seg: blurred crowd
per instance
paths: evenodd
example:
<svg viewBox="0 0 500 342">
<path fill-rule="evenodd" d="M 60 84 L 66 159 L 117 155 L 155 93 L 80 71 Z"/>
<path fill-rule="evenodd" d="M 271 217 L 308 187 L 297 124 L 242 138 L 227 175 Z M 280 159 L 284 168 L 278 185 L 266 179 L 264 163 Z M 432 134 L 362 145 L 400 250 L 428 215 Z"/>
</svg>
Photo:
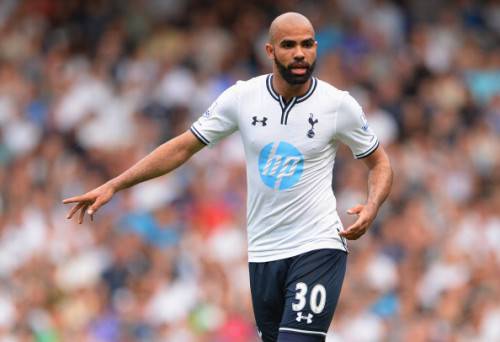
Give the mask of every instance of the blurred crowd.
<svg viewBox="0 0 500 342">
<path fill-rule="evenodd" d="M 175 172 L 120 193 L 98 213 L 93 222 L 76 223 L 65 219 L 70 208 L 61 204 L 63 198 L 78 195 L 119 174 L 164 141 L 184 132 L 221 92 L 236 81 L 271 71 L 271 66 L 264 53 L 268 24 L 278 14 L 292 10 L 306 14 L 314 24 L 319 45 L 316 76 L 344 90 L 349 90 L 362 105 L 370 123 L 390 155 L 395 173 L 393 191 L 368 234 L 351 244 L 347 276 L 327 341 L 500 341 L 500 1 L 339 0 L 335 1 L 259 0 L 253 1 L 113 0 L 1 0 L 0 13 L 0 341 L 94 341 L 154 341 L 249 342 L 258 340 L 251 306 L 247 265 L 245 219 L 246 194 L 244 157 L 238 133 L 201 152 Z M 353 221 L 344 215 L 347 208 L 366 199 L 367 169 L 344 148 L 339 151 L 334 170 L 333 187 L 345 226 Z"/>
</svg>

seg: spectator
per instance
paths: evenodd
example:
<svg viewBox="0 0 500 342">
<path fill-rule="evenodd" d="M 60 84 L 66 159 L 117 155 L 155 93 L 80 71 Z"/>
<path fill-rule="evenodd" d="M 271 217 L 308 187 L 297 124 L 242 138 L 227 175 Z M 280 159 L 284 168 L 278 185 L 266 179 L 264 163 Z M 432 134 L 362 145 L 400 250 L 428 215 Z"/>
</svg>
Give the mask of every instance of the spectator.
<svg viewBox="0 0 500 342">
<path fill-rule="evenodd" d="M 96 186 L 129 166 L 159 143 L 183 131 L 223 89 L 233 82 L 269 70 L 258 45 L 271 17 L 288 10 L 303 11 L 316 22 L 319 43 L 318 76 L 351 93 L 362 103 L 369 120 L 387 148 L 396 172 L 393 192 L 366 237 L 350 245 L 349 272 L 330 335 L 330 341 L 427 340 L 500 340 L 500 113 L 499 2 L 434 2 L 373 0 L 315 2 L 314 8 L 305 1 L 208 2 L 204 1 L 107 1 L 7 0 L 0 2 L 0 340 L 94 341 L 257 341 L 251 308 L 245 250 L 246 232 L 242 220 L 245 202 L 244 165 L 237 136 L 195 158 L 183 168 L 165 178 L 122 194 L 101 211 L 95 222 L 78 226 L 65 221 L 60 199 Z M 350 153 L 341 149 L 335 166 L 333 186 L 345 207 L 363 200 L 362 173 L 352 166 Z M 208 170 L 200 158 L 218 161 Z"/>
</svg>

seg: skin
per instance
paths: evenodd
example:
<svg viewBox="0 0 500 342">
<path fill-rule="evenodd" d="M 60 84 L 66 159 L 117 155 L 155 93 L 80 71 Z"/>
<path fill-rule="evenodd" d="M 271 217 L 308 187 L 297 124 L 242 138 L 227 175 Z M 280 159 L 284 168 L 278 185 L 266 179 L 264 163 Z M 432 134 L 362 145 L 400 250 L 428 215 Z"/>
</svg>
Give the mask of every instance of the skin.
<svg viewBox="0 0 500 342">
<path fill-rule="evenodd" d="M 75 203 L 67 216 L 67 220 L 77 215 L 80 225 L 83 221 L 86 212 L 92 220 L 96 212 L 104 205 L 111 200 L 115 193 L 145 181 L 168 173 L 180 166 L 205 146 L 191 132 L 187 131 L 160 146 L 123 173 L 100 186 L 82 195 L 64 199 L 63 204 Z M 316 59 L 317 43 L 314 38 L 314 30 L 308 19 L 301 14 L 289 12 L 279 16 L 272 22 L 269 32 L 269 41 L 266 45 L 267 56 L 272 60 L 276 59 L 285 66 L 297 65 L 301 66 L 312 65 Z M 393 175 L 388 156 L 382 146 L 378 146 L 377 150 L 363 160 L 369 170 L 368 185 L 368 196 L 366 204 L 359 204 L 347 211 L 352 215 L 357 215 L 357 219 L 353 224 L 342 231 L 340 235 L 350 240 L 358 239 L 366 232 L 375 218 L 380 207 L 387 197 L 391 189 Z M 273 88 L 286 99 L 305 94 L 309 88 L 311 80 L 301 84 L 291 84 L 281 77 L 277 65 L 273 62 Z M 305 69 L 298 68 L 291 71 L 297 75 L 304 75 Z"/>
<path fill-rule="evenodd" d="M 281 15 L 274 19 L 270 26 L 269 33 L 269 41 L 266 45 L 266 51 L 268 58 L 274 61 L 275 57 L 282 65 L 288 66 L 294 63 L 304 63 L 311 65 L 316 61 L 317 49 L 317 43 L 313 26 L 307 18 L 299 13 L 290 12 Z M 310 86 L 311 80 L 299 85 L 291 85 L 282 78 L 275 63 L 273 63 L 273 86 L 275 90 L 287 100 L 295 96 L 299 96 L 305 94 Z M 305 71 L 298 69 L 294 72 L 300 74 Z"/>
<path fill-rule="evenodd" d="M 76 203 L 67 215 L 67 219 L 71 219 L 78 211 L 78 223 L 82 223 L 86 211 L 92 220 L 98 209 L 111 200 L 114 194 L 122 190 L 133 186 L 144 181 L 161 176 L 170 172 L 184 163 L 193 155 L 205 146 L 189 131 L 188 131 L 159 146 L 149 154 L 123 173 L 100 186 L 80 196 L 73 197 L 63 200 L 63 204 Z"/>
<path fill-rule="evenodd" d="M 355 240 L 362 236 L 370 227 L 376 216 L 380 207 L 389 194 L 393 179 L 393 173 L 388 156 L 382 146 L 379 146 L 372 154 L 362 159 L 369 170 L 368 183 L 368 198 L 366 204 L 359 204 L 349 209 L 347 213 L 351 215 L 357 215 L 357 220 L 351 225 L 339 233 L 339 235 L 349 240 Z"/>
</svg>

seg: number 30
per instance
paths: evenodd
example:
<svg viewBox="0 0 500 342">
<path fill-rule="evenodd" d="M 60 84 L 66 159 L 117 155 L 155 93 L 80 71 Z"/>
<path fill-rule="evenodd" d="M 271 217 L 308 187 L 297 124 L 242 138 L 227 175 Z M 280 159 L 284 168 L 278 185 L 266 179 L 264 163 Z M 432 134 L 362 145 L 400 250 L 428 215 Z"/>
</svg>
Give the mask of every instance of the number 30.
<svg viewBox="0 0 500 342">
<path fill-rule="evenodd" d="M 326 302 L 326 292 L 325 287 L 321 284 L 316 284 L 312 289 L 310 296 L 310 306 L 313 313 L 318 314 L 322 312 L 325 306 Z M 295 299 L 299 301 L 296 303 L 292 303 L 292 309 L 295 311 L 300 311 L 305 307 L 306 303 L 306 297 L 308 290 L 307 284 L 300 282 L 296 284 L 296 291 Z"/>
</svg>

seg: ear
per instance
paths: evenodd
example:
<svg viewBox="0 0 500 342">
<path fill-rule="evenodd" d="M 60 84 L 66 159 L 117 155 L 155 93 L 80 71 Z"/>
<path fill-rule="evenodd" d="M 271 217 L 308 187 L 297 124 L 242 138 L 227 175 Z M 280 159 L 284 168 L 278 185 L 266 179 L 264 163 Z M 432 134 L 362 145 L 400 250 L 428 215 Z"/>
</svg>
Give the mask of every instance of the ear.
<svg viewBox="0 0 500 342">
<path fill-rule="evenodd" d="M 272 44 L 268 43 L 267 43 L 265 47 L 266 49 L 266 53 L 269 59 L 273 60 L 274 58 L 274 48 Z"/>
</svg>

